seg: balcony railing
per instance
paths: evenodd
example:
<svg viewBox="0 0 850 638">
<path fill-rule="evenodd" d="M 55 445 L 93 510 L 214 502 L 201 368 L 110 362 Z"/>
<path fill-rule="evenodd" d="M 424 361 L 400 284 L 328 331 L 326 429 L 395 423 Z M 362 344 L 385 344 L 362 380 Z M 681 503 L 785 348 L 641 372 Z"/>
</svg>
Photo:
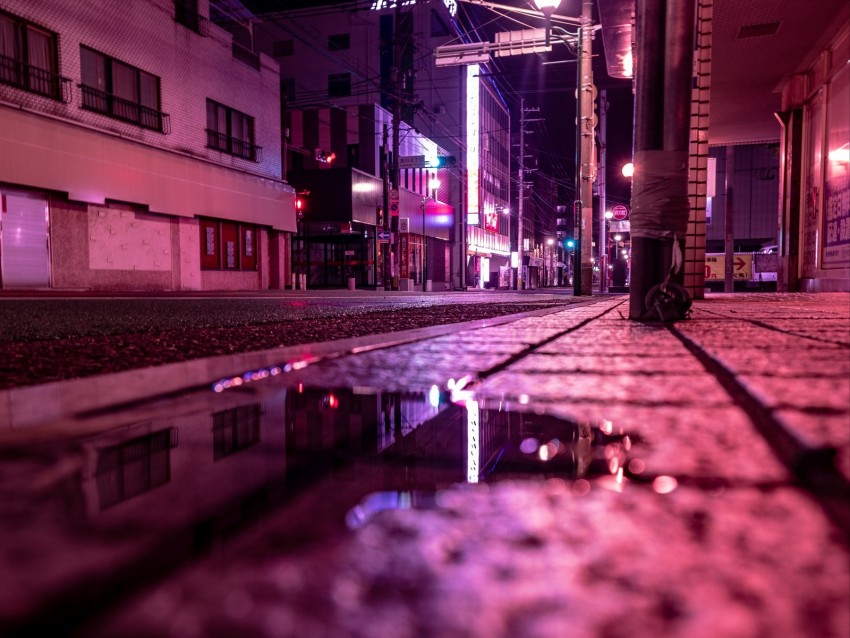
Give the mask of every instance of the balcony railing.
<svg viewBox="0 0 850 638">
<path fill-rule="evenodd" d="M 257 162 L 262 162 L 262 147 L 241 139 L 235 138 L 211 129 L 206 129 L 207 139 L 207 147 L 250 160 Z"/>
<path fill-rule="evenodd" d="M 51 71 L 32 66 L 14 58 L 0 55 L 0 83 L 6 84 L 60 101 L 67 103 L 71 101 L 71 80 L 61 76 Z"/>
<path fill-rule="evenodd" d="M 137 124 L 145 128 L 159 131 L 166 134 L 170 133 L 170 119 L 169 115 L 143 105 L 85 85 L 81 84 L 78 86 L 82 94 L 82 108 L 111 116 L 118 119 Z"/>
<path fill-rule="evenodd" d="M 258 54 L 243 46 L 234 41 L 232 43 L 232 54 L 234 58 L 258 70 L 260 69 L 260 59 Z"/>
</svg>

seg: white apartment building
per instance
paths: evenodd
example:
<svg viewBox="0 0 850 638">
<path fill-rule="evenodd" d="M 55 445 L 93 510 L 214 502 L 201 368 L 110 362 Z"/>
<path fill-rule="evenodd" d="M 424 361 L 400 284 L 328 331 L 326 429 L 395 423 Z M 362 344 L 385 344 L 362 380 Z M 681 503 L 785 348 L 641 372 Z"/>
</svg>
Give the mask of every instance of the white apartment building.
<svg viewBox="0 0 850 638">
<path fill-rule="evenodd" d="M 289 240 L 295 228 L 295 192 L 281 177 L 279 70 L 274 60 L 242 48 L 229 31 L 209 22 L 209 0 L 138 0 L 133 2 L 0 0 L 0 191 L 2 195 L 2 229 L 0 233 L 0 284 L 4 288 L 120 290 L 167 290 L 256 289 L 284 287 L 289 281 Z"/>
<path fill-rule="evenodd" d="M 498 214 L 510 207 L 510 118 L 507 106 L 482 66 L 436 67 L 433 50 L 443 44 L 460 42 L 462 30 L 455 21 L 456 4 L 453 0 L 396 2 L 376 0 L 370 9 L 355 10 L 334 6 L 266 14 L 255 30 L 255 45 L 279 61 L 286 122 L 285 170 L 295 184 L 294 173 L 329 169 L 316 159 L 316 150 L 335 153 L 334 167 L 350 167 L 381 178 L 381 149 L 384 142 L 402 158 L 428 151 L 456 158 L 455 165 L 437 170 L 403 167 L 393 187 L 399 191 L 399 219 L 410 219 L 411 243 L 409 270 L 412 278 L 423 269 L 422 262 L 441 265 L 446 244 L 450 250 L 446 287 L 489 284 L 491 273 L 508 266 L 510 257 L 510 231 L 506 216 Z M 439 179 L 438 201 L 446 206 L 427 216 L 419 209 L 432 177 Z M 433 221 L 444 218 L 448 209 L 453 214 L 448 229 Z M 399 98 L 398 127 L 393 127 L 394 96 Z M 393 260 L 403 267 L 404 259 L 396 253 Z M 420 232 L 427 246 L 415 243 Z M 425 266 L 428 276 L 441 273 Z M 394 145 L 393 129 L 398 130 L 399 141 Z M 364 121 L 364 105 L 370 107 Z M 385 124 L 389 129 L 388 140 L 384 133 Z"/>
</svg>

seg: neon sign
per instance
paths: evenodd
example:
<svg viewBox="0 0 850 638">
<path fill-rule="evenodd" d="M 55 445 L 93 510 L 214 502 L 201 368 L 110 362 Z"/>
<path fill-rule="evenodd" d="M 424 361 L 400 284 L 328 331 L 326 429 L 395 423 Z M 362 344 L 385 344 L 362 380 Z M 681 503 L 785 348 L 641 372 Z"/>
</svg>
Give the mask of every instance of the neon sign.
<svg viewBox="0 0 850 638">
<path fill-rule="evenodd" d="M 466 67 L 467 106 L 466 113 L 466 163 L 468 180 L 467 185 L 467 213 L 471 215 L 479 213 L 479 114 L 480 88 L 479 65 L 471 64 Z"/>
<path fill-rule="evenodd" d="M 395 8 L 397 4 L 396 0 L 374 0 L 371 7 L 371 10 L 379 10 Z M 443 4 L 449 12 L 450 16 L 455 18 L 457 11 L 457 0 L 443 0 Z M 416 4 L 416 0 L 402 0 L 398 6 L 411 6 Z"/>
</svg>

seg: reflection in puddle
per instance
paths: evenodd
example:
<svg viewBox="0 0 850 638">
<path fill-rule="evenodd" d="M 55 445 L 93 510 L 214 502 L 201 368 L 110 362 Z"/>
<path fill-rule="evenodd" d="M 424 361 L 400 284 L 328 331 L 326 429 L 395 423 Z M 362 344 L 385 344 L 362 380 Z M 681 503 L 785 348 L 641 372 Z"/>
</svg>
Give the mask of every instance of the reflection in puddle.
<svg viewBox="0 0 850 638">
<path fill-rule="evenodd" d="M 17 582 L 12 556 L 23 555 L 39 557 L 27 570 L 35 575 L 0 602 L 0 634 L 43 617 L 66 628 L 76 626 L 91 609 L 81 609 L 73 602 L 83 596 L 107 607 L 134 588 L 163 577 L 200 554 L 207 554 L 267 518 L 285 516 L 286 525 L 276 527 L 282 552 L 295 551 L 306 544 L 327 543 L 368 522 L 376 513 L 389 509 L 436 507 L 442 490 L 461 484 L 539 477 L 570 481 L 576 494 L 587 493 L 593 480 L 621 481 L 632 441 L 608 422 L 581 423 L 534 412 L 526 401 L 479 397 L 455 384 L 452 390 L 386 391 L 368 387 L 336 388 L 283 387 L 280 378 L 273 383 L 232 382 L 210 394 L 209 407 L 200 411 L 195 407 L 142 421 L 116 418 L 113 429 L 60 445 L 0 447 L 6 476 L 16 479 L 0 483 L 0 523 L 6 560 L 0 563 L 0 581 Z M 256 380 L 279 375 L 270 368 Z"/>
<path fill-rule="evenodd" d="M 376 514 L 387 509 L 430 508 L 438 501 L 438 491 L 459 483 L 491 482 L 510 479 L 555 477 L 574 481 L 574 491 L 580 495 L 590 491 L 588 478 L 605 477 L 611 489 L 620 490 L 632 440 L 624 433 L 614 434 L 611 422 L 603 421 L 598 424 L 567 420 L 527 409 L 528 399 L 521 396 L 516 402 L 478 397 L 457 387 L 446 396 L 434 385 L 427 393 L 397 394 L 365 390 L 365 394 L 373 394 L 383 416 L 383 430 L 378 436 L 375 465 L 395 467 L 385 478 L 384 490 L 371 493 L 349 511 L 345 522 L 352 529 L 362 526 Z M 344 396 L 346 390 L 334 390 L 332 397 Z"/>
<path fill-rule="evenodd" d="M 274 485 L 275 494 L 289 494 L 324 477 L 347 487 L 339 493 L 366 495 L 373 492 L 395 491 L 399 494 L 385 499 L 403 508 L 413 493 L 431 493 L 458 483 L 488 482 L 525 477 L 557 477 L 569 480 L 606 476 L 621 480 L 632 441 L 628 435 L 614 432 L 610 421 L 594 424 L 569 420 L 529 410 L 526 402 L 478 397 L 464 391 L 442 392 L 435 386 L 426 391 L 388 392 L 366 387 L 340 388 L 309 388 L 299 385 L 256 396 L 222 395 L 215 410 L 130 425 L 81 442 L 88 460 L 82 475 L 87 511 L 92 514 L 126 504 L 123 511 L 157 512 L 160 520 L 202 516 L 240 493 Z"/>
</svg>

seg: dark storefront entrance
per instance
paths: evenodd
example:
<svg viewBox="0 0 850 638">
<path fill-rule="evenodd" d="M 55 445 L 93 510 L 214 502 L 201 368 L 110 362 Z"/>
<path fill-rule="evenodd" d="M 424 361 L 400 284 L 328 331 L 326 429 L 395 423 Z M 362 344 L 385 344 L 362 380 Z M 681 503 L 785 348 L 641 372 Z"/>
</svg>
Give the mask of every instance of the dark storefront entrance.
<svg viewBox="0 0 850 638">
<path fill-rule="evenodd" d="M 373 232 L 368 230 L 368 238 L 362 229 L 359 233 L 317 236 L 297 236 L 293 238 L 292 247 L 293 271 L 296 275 L 305 274 L 308 288 L 337 287 L 347 287 L 349 278 L 354 278 L 357 287 L 374 287 L 374 263 L 375 248 Z"/>
</svg>

